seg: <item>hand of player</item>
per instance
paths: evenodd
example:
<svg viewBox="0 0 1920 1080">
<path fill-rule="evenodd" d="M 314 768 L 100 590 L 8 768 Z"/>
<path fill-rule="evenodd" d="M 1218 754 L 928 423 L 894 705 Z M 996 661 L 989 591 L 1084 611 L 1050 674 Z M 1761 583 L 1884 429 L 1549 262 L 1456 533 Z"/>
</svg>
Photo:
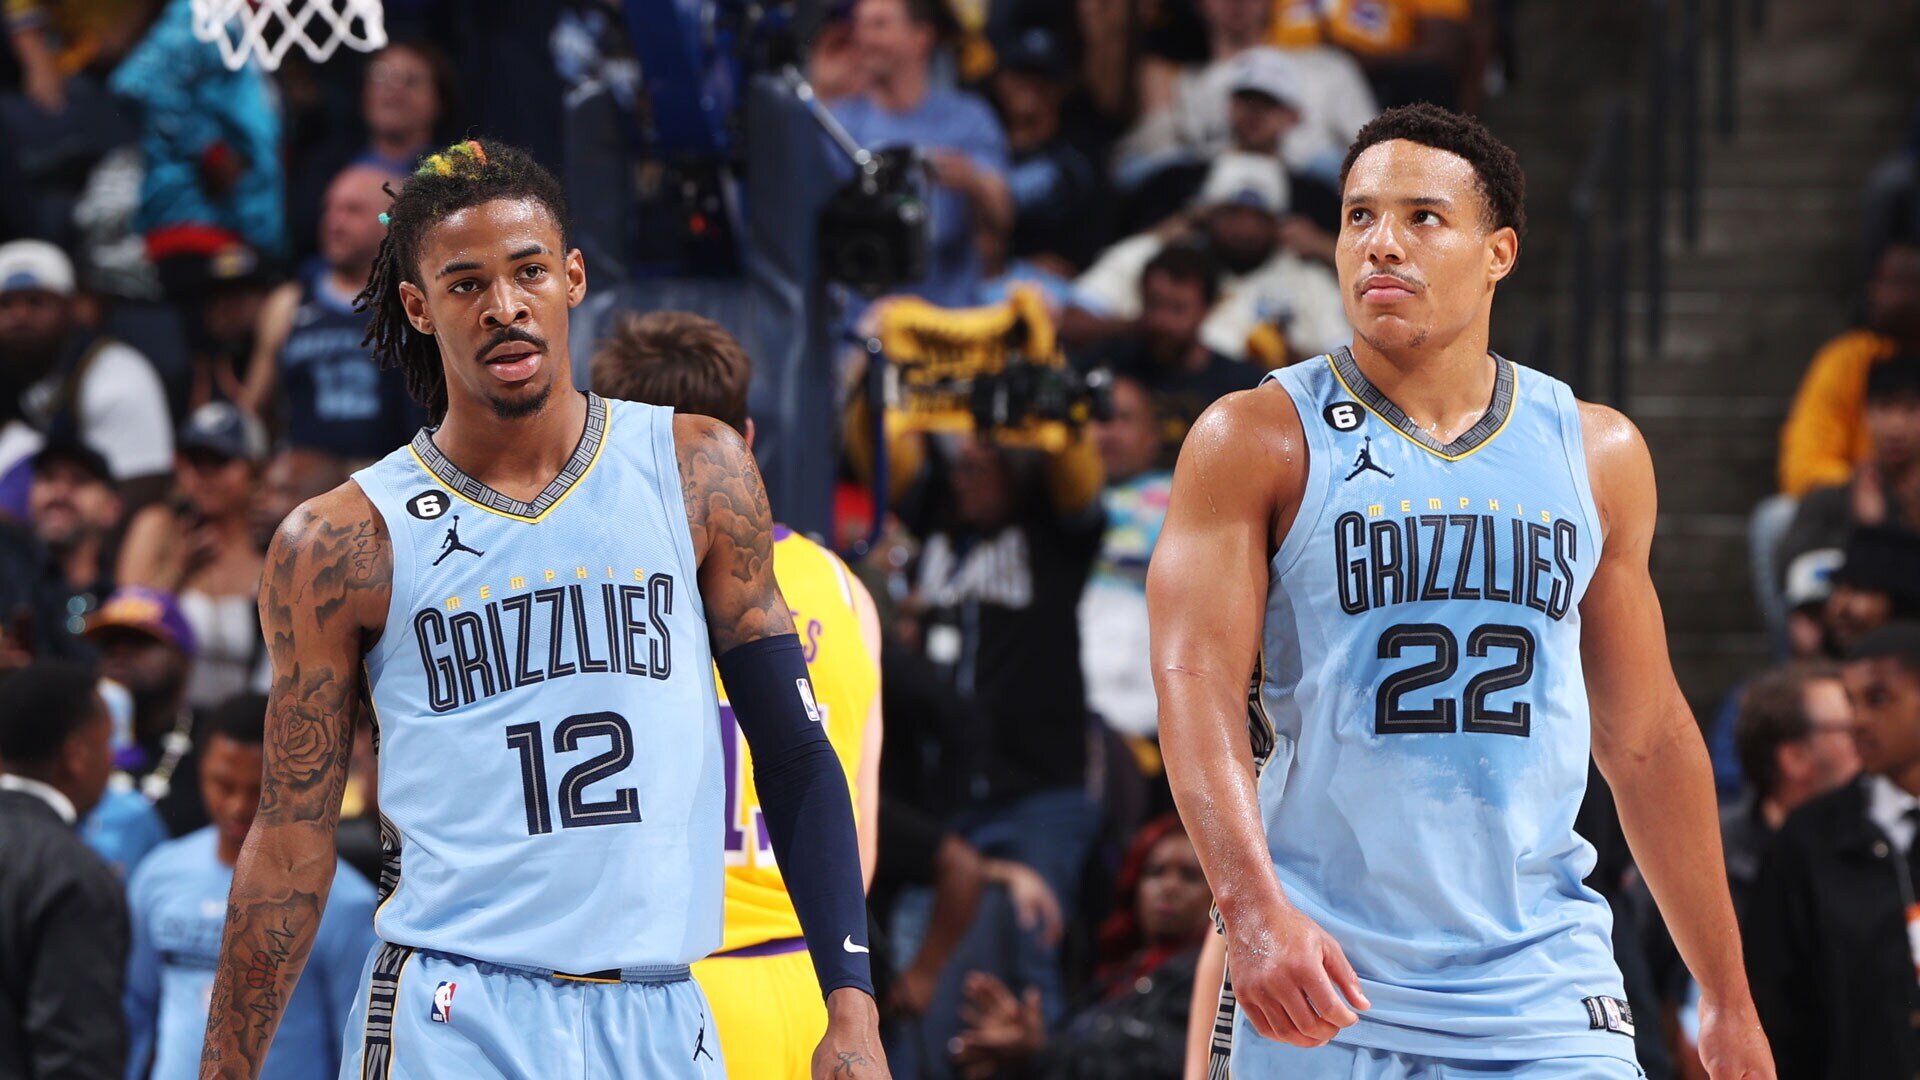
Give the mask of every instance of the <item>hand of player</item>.
<svg viewBox="0 0 1920 1080">
<path fill-rule="evenodd" d="M 1064 918 L 1058 899 L 1043 877 L 1025 864 L 1009 860 L 989 859 L 986 868 L 988 879 L 1003 885 L 1007 890 L 1021 928 L 1033 934 L 1042 945 L 1050 948 L 1059 942 L 1064 928 Z"/>
<path fill-rule="evenodd" d="M 811 1073 L 812 1080 L 890 1080 L 890 1074 L 878 1032 L 878 1009 L 872 997 L 861 990 L 844 987 L 831 993 L 827 998 L 828 1027 L 812 1058 Z"/>
<path fill-rule="evenodd" d="M 1355 1010 L 1371 1007 L 1355 973 L 1337 942 L 1307 916 L 1283 901 L 1249 919 L 1243 915 L 1228 925 L 1228 966 L 1238 1004 L 1260 1035 L 1303 1048 L 1324 1045 L 1340 1030 L 1358 1022 Z"/>
<path fill-rule="evenodd" d="M 1735 1005 L 1721 1005 L 1702 1000 L 1700 1007 L 1699 1054 L 1711 1080 L 1775 1080 L 1776 1072 L 1770 1046 L 1751 1000 Z"/>
</svg>

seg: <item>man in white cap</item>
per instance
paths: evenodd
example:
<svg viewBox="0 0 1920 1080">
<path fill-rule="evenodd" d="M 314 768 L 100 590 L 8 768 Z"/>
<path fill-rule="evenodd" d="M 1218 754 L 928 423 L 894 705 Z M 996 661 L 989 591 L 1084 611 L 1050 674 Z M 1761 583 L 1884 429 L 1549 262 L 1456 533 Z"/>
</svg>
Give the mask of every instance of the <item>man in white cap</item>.
<svg viewBox="0 0 1920 1080">
<path fill-rule="evenodd" d="M 163 495 L 172 475 L 173 433 L 164 387 L 150 362 L 137 349 L 92 330 L 79 319 L 73 263 L 59 248 L 39 240 L 19 240 L 0 245 L 0 475 L 8 472 L 37 450 L 50 432 L 76 437 L 107 460 L 123 498 L 133 507 Z"/>
<path fill-rule="evenodd" d="M 1351 340 L 1336 281 L 1327 269 L 1281 249 L 1279 226 L 1290 196 L 1285 176 L 1275 157 L 1229 152 L 1216 159 L 1189 213 L 1161 228 L 1135 235 L 1114 245 L 1074 284 L 1079 305 L 1063 315 L 1061 331 L 1070 341 L 1085 344 L 1131 335 L 1141 314 L 1141 273 L 1170 240 L 1183 239 L 1207 249 L 1225 270 L 1218 299 L 1201 328 L 1201 340 L 1211 349 L 1234 360 L 1247 357 L 1249 335 L 1262 322 L 1276 326 L 1292 359 L 1316 354 Z"/>
</svg>

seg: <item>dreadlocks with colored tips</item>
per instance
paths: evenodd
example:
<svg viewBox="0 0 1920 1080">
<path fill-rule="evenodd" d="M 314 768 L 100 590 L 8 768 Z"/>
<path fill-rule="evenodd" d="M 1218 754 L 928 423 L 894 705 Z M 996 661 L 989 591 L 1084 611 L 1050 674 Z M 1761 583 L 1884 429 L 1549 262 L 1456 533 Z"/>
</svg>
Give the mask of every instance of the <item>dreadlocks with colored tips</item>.
<svg viewBox="0 0 1920 1080">
<path fill-rule="evenodd" d="M 381 368 L 398 368 L 403 372 L 409 393 L 437 424 L 447 410 L 446 376 L 435 337 L 417 331 L 408 318 L 398 287 L 404 281 L 422 285 L 419 262 L 422 240 L 431 227 L 457 211 L 496 200 L 533 200 L 549 212 L 565 243 L 570 232 L 563 189 L 559 181 L 523 150 L 504 144 L 468 139 L 428 156 L 397 192 L 390 184 L 385 189 L 394 201 L 381 217 L 388 230 L 365 288 L 356 298 L 356 310 L 371 312 L 364 342 Z"/>
</svg>

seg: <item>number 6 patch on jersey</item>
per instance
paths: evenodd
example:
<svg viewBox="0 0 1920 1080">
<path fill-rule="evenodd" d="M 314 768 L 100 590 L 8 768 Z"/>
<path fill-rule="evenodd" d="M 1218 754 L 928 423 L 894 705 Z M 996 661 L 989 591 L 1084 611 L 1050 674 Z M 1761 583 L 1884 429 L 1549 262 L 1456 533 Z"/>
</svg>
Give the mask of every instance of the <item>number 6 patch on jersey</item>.
<svg viewBox="0 0 1920 1080">
<path fill-rule="evenodd" d="M 444 514 L 449 508 L 448 496 L 444 492 L 434 489 L 428 489 L 417 494 L 407 500 L 406 506 L 411 515 L 423 520 L 433 520 Z"/>
</svg>

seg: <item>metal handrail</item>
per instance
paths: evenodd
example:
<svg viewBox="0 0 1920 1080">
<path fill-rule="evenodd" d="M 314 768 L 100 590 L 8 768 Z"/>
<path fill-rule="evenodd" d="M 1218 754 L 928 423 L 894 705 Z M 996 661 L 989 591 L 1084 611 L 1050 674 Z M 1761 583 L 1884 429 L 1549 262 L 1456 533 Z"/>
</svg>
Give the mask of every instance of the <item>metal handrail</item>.
<svg viewBox="0 0 1920 1080">
<path fill-rule="evenodd" d="M 1645 79 L 1637 104 L 1621 93 L 1607 100 L 1587 158 L 1571 192 L 1571 299 L 1567 340 L 1569 380 L 1582 395 L 1600 391 L 1593 367 L 1595 336 L 1604 324 L 1606 336 L 1604 387 L 1611 403 L 1624 406 L 1628 389 L 1628 303 L 1632 236 L 1637 227 L 1641 240 L 1639 287 L 1644 295 L 1643 343 L 1648 354 L 1658 353 L 1666 317 L 1668 200 L 1678 194 L 1682 240 L 1690 247 L 1698 246 L 1701 228 L 1702 152 L 1705 46 L 1705 0 L 1680 0 L 1676 29 L 1672 0 L 1645 0 Z M 1724 139 L 1736 130 L 1740 22 L 1743 6 L 1755 32 L 1765 19 L 1765 0 L 1714 0 L 1711 32 L 1715 82 L 1713 128 Z M 1639 185 L 1634 185 L 1634 112 L 1646 118 L 1640 138 Z M 1678 177 L 1670 175 L 1670 153 L 1678 129 Z M 1640 219 L 1634 219 L 1636 189 Z"/>
<path fill-rule="evenodd" d="M 1615 95 L 1606 105 L 1599 130 L 1571 194 L 1573 283 L 1569 341 L 1569 381 L 1582 395 L 1593 396 L 1592 350 L 1596 320 L 1604 316 L 1608 330 L 1608 395 L 1615 404 L 1624 403 L 1626 391 L 1626 303 L 1629 215 L 1631 114 L 1625 95 Z"/>
</svg>

